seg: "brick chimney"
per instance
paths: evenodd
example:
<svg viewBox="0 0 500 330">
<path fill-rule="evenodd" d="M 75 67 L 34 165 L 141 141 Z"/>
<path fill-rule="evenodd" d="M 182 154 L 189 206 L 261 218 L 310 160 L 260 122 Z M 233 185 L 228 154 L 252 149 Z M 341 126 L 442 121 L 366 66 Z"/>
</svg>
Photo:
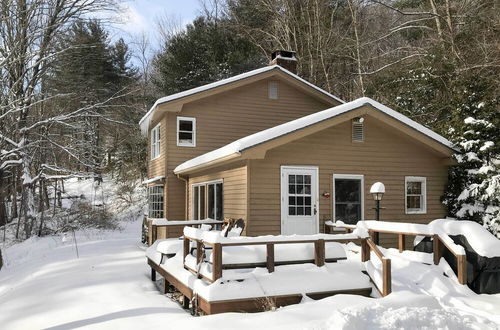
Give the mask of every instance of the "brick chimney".
<svg viewBox="0 0 500 330">
<path fill-rule="evenodd" d="M 297 73 L 297 60 L 295 56 L 296 52 L 295 51 L 277 50 L 272 53 L 271 58 L 269 65 L 278 65 L 295 74 Z"/>
</svg>

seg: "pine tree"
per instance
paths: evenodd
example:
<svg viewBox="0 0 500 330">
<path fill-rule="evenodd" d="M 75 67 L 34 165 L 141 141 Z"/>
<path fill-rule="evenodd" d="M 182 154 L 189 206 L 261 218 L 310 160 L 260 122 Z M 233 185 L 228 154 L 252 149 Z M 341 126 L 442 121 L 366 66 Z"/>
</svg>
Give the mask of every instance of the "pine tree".
<svg viewBox="0 0 500 330">
<path fill-rule="evenodd" d="M 486 111 L 490 118 L 486 119 L 477 119 L 470 117 L 465 119 L 462 131 L 450 129 L 459 150 L 455 157 L 459 164 L 450 170 L 448 187 L 443 200 L 450 214 L 460 219 L 466 219 L 479 222 L 500 239 L 500 137 L 499 118 L 493 112 Z M 475 105 L 477 111 L 490 107 L 492 110 L 498 107 L 498 103 L 494 104 L 486 104 L 482 102 Z"/>
</svg>

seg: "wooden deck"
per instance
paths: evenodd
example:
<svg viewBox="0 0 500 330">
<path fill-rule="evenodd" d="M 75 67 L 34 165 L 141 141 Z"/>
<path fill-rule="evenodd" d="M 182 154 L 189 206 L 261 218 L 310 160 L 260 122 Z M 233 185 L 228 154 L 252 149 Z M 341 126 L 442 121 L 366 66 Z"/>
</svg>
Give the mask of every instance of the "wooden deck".
<svg viewBox="0 0 500 330">
<path fill-rule="evenodd" d="M 325 242 L 347 243 L 349 241 L 356 241 L 361 247 L 360 262 L 365 262 L 370 260 L 371 253 L 381 260 L 382 265 L 383 283 L 377 283 L 370 277 L 371 282 L 380 294 L 384 296 L 391 292 L 391 274 L 390 259 L 385 258 L 382 253 L 369 238 L 343 238 L 341 234 L 338 238 L 306 240 L 302 239 L 281 241 L 277 240 L 263 241 L 232 242 L 216 243 L 205 242 L 194 238 L 184 237 L 183 251 L 184 269 L 191 272 L 196 278 L 201 279 L 207 283 L 213 283 L 223 277 L 223 269 L 247 269 L 262 266 L 266 267 L 269 273 L 273 273 L 278 265 L 296 265 L 297 261 L 275 263 L 274 256 L 274 246 L 280 244 L 313 244 L 314 260 L 303 260 L 302 263 L 314 264 L 319 267 L 324 266 L 327 261 L 336 261 L 325 259 Z M 299 293 L 242 298 L 234 299 L 209 301 L 200 295 L 194 294 L 191 288 L 173 275 L 166 269 L 157 264 L 149 258 L 148 263 L 152 269 L 152 280 L 155 280 L 156 272 L 164 278 L 166 288 L 172 286 L 183 295 L 182 305 L 186 308 L 190 307 L 193 313 L 210 314 L 229 312 L 257 312 L 267 310 L 273 307 L 279 307 L 299 303 L 303 297 Z M 225 265 L 222 259 L 222 249 L 226 246 L 264 245 L 266 252 L 266 262 L 262 264 L 235 264 Z M 368 296 L 372 293 L 372 285 L 358 287 L 354 285 L 350 288 L 345 286 L 341 289 L 310 292 L 303 293 L 313 299 L 320 299 L 338 294 L 352 294 Z M 197 253 L 196 259 L 198 263 L 209 262 L 211 267 L 211 276 L 200 272 L 200 266 L 197 270 L 186 265 L 186 257 L 189 253 L 192 245 L 196 246 L 198 251 L 202 251 L 206 248 L 210 249 L 213 257 L 212 262 L 204 261 L 200 256 L 204 253 Z M 300 283 L 296 284 L 300 288 Z"/>
</svg>

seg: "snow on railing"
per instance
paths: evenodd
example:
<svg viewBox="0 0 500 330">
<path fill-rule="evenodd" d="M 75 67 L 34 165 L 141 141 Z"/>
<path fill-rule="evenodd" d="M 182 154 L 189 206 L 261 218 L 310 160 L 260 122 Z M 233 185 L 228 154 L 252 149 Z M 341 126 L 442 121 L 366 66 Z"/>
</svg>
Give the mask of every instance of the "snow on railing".
<svg viewBox="0 0 500 330">
<path fill-rule="evenodd" d="M 265 245 L 265 265 L 270 273 L 274 271 L 276 263 L 275 256 L 275 245 L 288 244 L 313 244 L 313 262 L 318 266 L 323 266 L 327 258 L 327 249 L 325 249 L 325 243 L 335 242 L 339 243 L 358 242 L 361 246 L 361 262 L 370 262 L 370 255 L 372 250 L 382 263 L 382 268 L 381 275 L 376 275 L 376 272 L 368 273 L 376 287 L 383 296 L 390 294 L 391 290 L 391 264 L 390 259 L 386 258 L 383 254 L 362 229 L 357 232 L 363 236 L 359 236 L 357 233 L 345 234 L 288 235 L 248 237 L 244 236 L 234 237 L 222 237 L 218 231 L 203 231 L 195 228 L 185 227 L 183 231 L 184 235 L 183 251 L 184 263 L 184 267 L 200 277 L 204 278 L 210 282 L 214 282 L 222 277 L 223 263 L 223 257 L 222 248 L 227 247 Z M 209 272 L 203 271 L 207 269 L 203 264 L 209 261 L 204 260 L 206 245 L 211 249 L 210 259 L 212 266 Z M 196 262 L 191 254 L 192 242 L 196 244 Z M 250 268 L 251 264 L 244 263 L 240 265 Z"/>
</svg>

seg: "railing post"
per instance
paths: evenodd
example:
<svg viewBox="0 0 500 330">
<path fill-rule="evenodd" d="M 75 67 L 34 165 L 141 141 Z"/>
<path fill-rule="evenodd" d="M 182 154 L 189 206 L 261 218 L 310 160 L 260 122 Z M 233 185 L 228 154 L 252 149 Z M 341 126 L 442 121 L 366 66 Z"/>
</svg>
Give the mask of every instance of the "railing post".
<svg viewBox="0 0 500 330">
<path fill-rule="evenodd" d="M 361 262 L 365 262 L 370 260 L 370 249 L 367 240 L 367 238 L 363 238 L 361 241 Z"/>
<path fill-rule="evenodd" d="M 392 290 L 391 280 L 391 260 L 389 259 L 384 258 L 383 260 L 382 258 L 383 274 L 383 293 L 382 291 L 383 296 L 386 296 L 390 294 Z"/>
<path fill-rule="evenodd" d="M 201 241 L 197 240 L 196 243 L 196 250 L 197 252 L 196 257 L 197 265 L 199 265 L 203 260 L 203 245 Z"/>
<path fill-rule="evenodd" d="M 220 278 L 222 277 L 222 247 L 220 243 L 215 243 L 213 247 L 213 280 L 214 282 Z"/>
<path fill-rule="evenodd" d="M 406 238 L 404 234 L 400 233 L 398 235 L 398 240 L 399 252 L 402 253 L 405 249 L 405 238 Z"/>
<path fill-rule="evenodd" d="M 186 258 L 189 253 L 190 244 L 190 240 L 186 237 L 184 235 L 183 244 L 183 263 L 184 263 Z"/>
<path fill-rule="evenodd" d="M 325 263 L 325 243 L 324 239 L 320 239 L 314 242 L 315 258 L 315 264 L 319 267 L 324 265 Z"/>
<path fill-rule="evenodd" d="M 266 263 L 269 274 L 270 273 L 274 272 L 275 268 L 275 263 L 274 248 L 274 244 L 272 243 L 268 243 L 267 245 L 266 243 L 266 248 L 267 254 Z"/>
<path fill-rule="evenodd" d="M 467 264 L 466 255 L 458 255 L 457 258 L 457 275 L 459 283 L 464 285 L 467 284 Z"/>
<path fill-rule="evenodd" d="M 442 243 L 441 245 L 440 239 L 438 234 L 434 234 L 433 237 L 433 254 L 434 264 L 437 265 L 438 265 L 442 256 L 443 248 Z"/>
<path fill-rule="evenodd" d="M 371 239 L 376 245 L 378 244 L 377 239 L 377 233 L 375 231 L 371 230 L 369 230 L 369 235 Z"/>
<path fill-rule="evenodd" d="M 151 229 L 151 239 L 152 241 L 150 245 L 152 245 L 157 239 L 157 226 L 153 224 L 151 227 L 152 231 Z"/>
</svg>

